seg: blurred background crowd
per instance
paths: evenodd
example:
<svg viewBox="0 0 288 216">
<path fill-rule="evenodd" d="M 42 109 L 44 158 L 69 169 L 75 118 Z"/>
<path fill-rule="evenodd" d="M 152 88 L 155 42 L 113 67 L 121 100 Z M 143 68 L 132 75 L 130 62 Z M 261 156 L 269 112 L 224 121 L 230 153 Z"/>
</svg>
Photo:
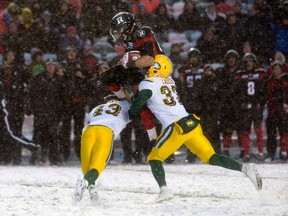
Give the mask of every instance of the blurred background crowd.
<svg viewBox="0 0 288 216">
<path fill-rule="evenodd" d="M 287 162 L 288 134 L 288 91 L 287 80 L 288 68 L 286 60 L 288 56 L 288 1 L 262 0 L 217 0 L 213 1 L 195 0 L 130 0 L 46 0 L 1 0 L 0 5 L 0 79 L 5 86 L 11 127 L 15 134 L 21 134 L 25 117 L 33 115 L 33 140 L 41 145 L 41 151 L 32 154 L 29 163 L 34 164 L 43 164 L 60 165 L 68 161 L 72 150 L 79 158 L 81 133 L 85 120 L 85 114 L 95 106 L 102 103 L 106 92 L 98 76 L 117 63 L 125 51 L 123 47 L 113 44 L 109 32 L 111 18 L 117 13 L 123 11 L 131 12 L 143 24 L 152 28 L 165 54 L 170 57 L 174 64 L 173 76 L 176 80 L 180 99 L 189 112 L 194 112 L 202 118 L 203 130 L 213 144 L 216 152 L 229 155 L 233 134 L 237 136 L 239 147 L 238 159 L 250 161 L 252 157 L 259 162 L 270 162 L 279 159 L 283 162 Z M 149 140 L 145 130 L 140 122 L 131 122 L 121 134 L 121 139 L 124 154 L 123 163 L 143 163 L 143 149 Z M 0 164 L 21 164 L 22 146 L 15 145 L 9 137 L 1 135 L 4 125 L 1 119 L 0 126 Z M 257 151 L 253 156 L 250 148 L 251 142 L 251 126 L 255 134 Z M 186 162 L 194 163 L 195 157 L 187 152 Z M 247 91 L 250 96 L 256 95 L 251 102 L 246 100 Z M 277 153 L 277 142 L 281 149 Z M 167 162 L 173 162 L 173 155 Z"/>
</svg>

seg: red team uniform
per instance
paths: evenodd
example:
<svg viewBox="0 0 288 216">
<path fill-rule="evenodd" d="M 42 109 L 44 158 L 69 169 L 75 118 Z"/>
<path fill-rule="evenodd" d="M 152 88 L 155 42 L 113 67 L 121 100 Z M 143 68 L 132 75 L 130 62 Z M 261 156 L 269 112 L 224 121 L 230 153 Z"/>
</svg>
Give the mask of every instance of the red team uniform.
<svg viewBox="0 0 288 216">
<path fill-rule="evenodd" d="M 263 156 L 264 142 L 262 126 L 263 111 L 265 104 L 266 100 L 265 91 L 265 84 L 267 77 L 267 73 L 263 70 L 265 69 L 254 67 L 250 69 L 245 69 L 238 71 L 235 78 L 236 80 L 236 94 L 238 98 L 235 98 L 237 101 L 239 112 L 238 110 L 237 125 L 238 139 L 240 147 L 243 148 L 244 154 L 243 160 L 249 161 L 250 155 L 250 131 L 253 122 L 255 132 L 257 137 L 258 155 L 258 160 L 263 160 Z M 244 62 L 251 57 L 252 61 L 256 62 L 256 58 L 254 54 L 247 53 L 244 57 Z"/>
</svg>

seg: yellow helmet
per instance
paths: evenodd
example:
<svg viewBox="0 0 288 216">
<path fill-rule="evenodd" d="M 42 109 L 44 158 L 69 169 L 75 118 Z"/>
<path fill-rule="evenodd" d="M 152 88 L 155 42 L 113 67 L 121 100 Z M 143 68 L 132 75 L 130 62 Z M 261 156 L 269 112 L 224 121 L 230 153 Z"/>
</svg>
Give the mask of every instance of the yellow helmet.
<svg viewBox="0 0 288 216">
<path fill-rule="evenodd" d="M 148 69 L 147 74 L 150 77 L 162 77 L 166 78 L 166 77 L 170 76 L 173 71 L 173 66 L 172 62 L 167 56 L 160 54 L 159 54 L 155 56 L 155 60 L 153 65 Z"/>
</svg>

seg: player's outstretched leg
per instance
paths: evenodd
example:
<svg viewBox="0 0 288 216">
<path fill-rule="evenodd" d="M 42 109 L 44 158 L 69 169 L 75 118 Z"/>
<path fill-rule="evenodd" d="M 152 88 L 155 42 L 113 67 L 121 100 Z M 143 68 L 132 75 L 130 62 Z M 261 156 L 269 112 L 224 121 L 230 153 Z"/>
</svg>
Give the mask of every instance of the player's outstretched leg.
<svg viewBox="0 0 288 216">
<path fill-rule="evenodd" d="M 87 180 L 83 179 L 78 179 L 76 185 L 73 199 L 78 202 L 80 202 L 82 198 L 82 196 L 85 190 L 88 185 L 88 184 Z"/>
<path fill-rule="evenodd" d="M 210 158 L 209 160 L 209 164 L 223 167 L 229 169 L 243 172 L 252 182 L 258 191 L 262 189 L 262 180 L 256 168 L 256 165 L 254 164 L 242 164 L 226 156 L 217 154 L 213 154 Z"/>
</svg>

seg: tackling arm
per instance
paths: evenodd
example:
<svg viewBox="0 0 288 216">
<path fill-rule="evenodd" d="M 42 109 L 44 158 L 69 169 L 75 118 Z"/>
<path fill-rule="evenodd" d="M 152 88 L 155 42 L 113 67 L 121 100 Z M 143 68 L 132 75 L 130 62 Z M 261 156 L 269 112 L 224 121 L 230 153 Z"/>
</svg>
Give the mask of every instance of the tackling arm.
<svg viewBox="0 0 288 216">
<path fill-rule="evenodd" d="M 152 91 L 147 89 L 143 90 L 141 90 L 138 94 L 138 95 L 133 102 L 129 111 L 129 117 L 132 119 L 139 119 L 139 114 L 141 111 L 144 105 L 148 99 L 152 97 Z"/>
</svg>

